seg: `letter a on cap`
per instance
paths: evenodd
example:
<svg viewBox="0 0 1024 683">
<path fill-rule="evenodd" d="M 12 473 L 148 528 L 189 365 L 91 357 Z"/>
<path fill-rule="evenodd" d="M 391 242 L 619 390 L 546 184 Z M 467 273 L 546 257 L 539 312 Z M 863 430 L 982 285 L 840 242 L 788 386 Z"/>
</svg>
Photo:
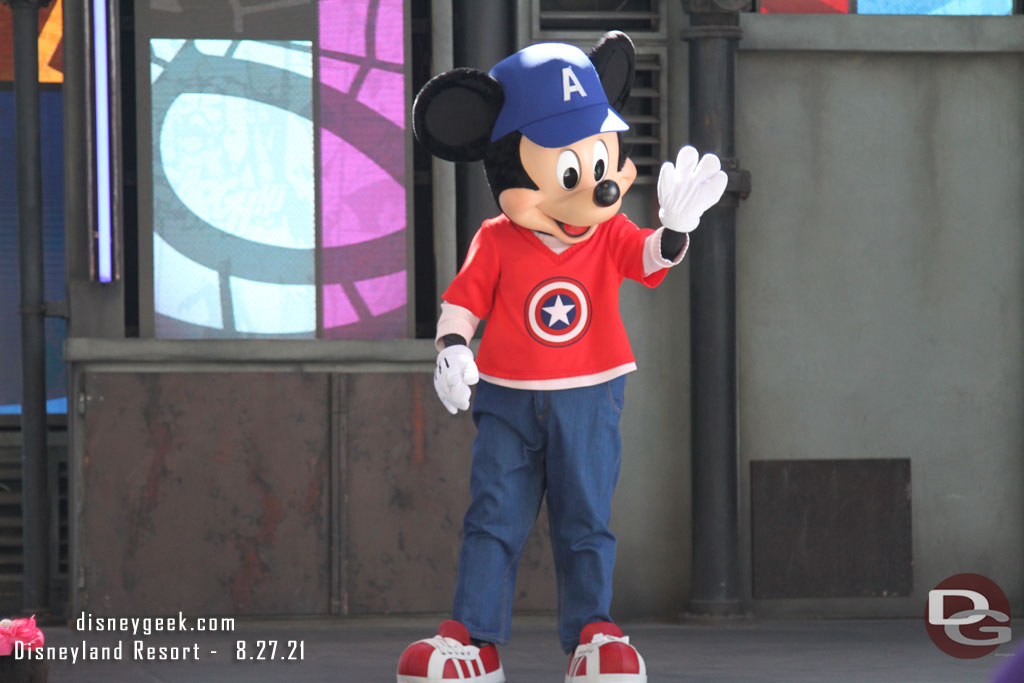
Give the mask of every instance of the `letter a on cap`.
<svg viewBox="0 0 1024 683">
<path fill-rule="evenodd" d="M 588 97 L 586 93 L 577 77 L 569 66 L 562 68 L 563 82 L 563 101 L 569 101 L 573 92 L 578 92 L 583 97 Z"/>
</svg>

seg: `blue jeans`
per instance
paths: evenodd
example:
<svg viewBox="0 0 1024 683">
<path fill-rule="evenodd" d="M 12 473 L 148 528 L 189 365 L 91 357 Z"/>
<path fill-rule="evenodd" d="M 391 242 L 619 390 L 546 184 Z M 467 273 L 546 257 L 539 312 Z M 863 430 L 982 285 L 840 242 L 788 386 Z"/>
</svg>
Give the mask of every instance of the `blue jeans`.
<svg viewBox="0 0 1024 683">
<path fill-rule="evenodd" d="M 619 420 L 624 400 L 625 376 L 595 386 L 551 391 L 531 391 L 506 388 L 480 380 L 472 411 L 478 431 L 473 448 L 471 483 L 472 502 L 466 514 L 453 614 L 475 638 L 500 644 L 508 643 L 517 568 L 523 549 L 535 523 L 542 499 L 546 495 L 557 580 L 559 638 L 567 654 L 578 644 L 580 630 L 592 621 L 609 621 L 616 539 L 609 529 L 612 496 L 622 462 Z"/>
</svg>

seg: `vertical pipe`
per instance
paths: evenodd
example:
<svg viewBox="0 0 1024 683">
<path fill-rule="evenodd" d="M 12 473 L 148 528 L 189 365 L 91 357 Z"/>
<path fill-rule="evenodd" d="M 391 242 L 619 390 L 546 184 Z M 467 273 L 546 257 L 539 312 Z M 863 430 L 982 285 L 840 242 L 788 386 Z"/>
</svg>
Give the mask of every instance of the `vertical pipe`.
<svg viewBox="0 0 1024 683">
<path fill-rule="evenodd" d="M 86 94 L 85 8 L 82 2 L 64 2 L 63 7 L 63 50 L 64 82 L 62 86 L 63 118 L 65 249 L 69 311 L 74 312 L 87 293 L 75 284 L 89 281 L 90 244 L 88 222 L 88 98 Z M 82 483 L 83 424 L 77 398 L 82 389 L 81 374 L 76 363 L 68 370 L 68 487 L 70 606 L 71 614 L 79 614 L 83 607 L 84 581 L 78 565 L 80 527 L 75 521 L 80 518 L 83 504 Z M 87 336 L 88 330 L 79 329 L 83 320 L 91 324 L 87 315 L 78 316 L 72 313 L 67 324 L 67 337 Z"/>
<path fill-rule="evenodd" d="M 714 0 L 683 0 L 692 21 L 683 38 L 689 41 L 690 141 L 702 153 L 715 152 L 723 161 L 723 167 L 730 172 L 730 183 L 723 200 L 704 215 L 690 250 L 690 274 L 692 405 L 693 568 L 689 611 L 697 616 L 727 616 L 741 613 L 738 518 L 738 458 L 736 398 L 735 225 L 740 186 L 750 183 L 736 168 L 734 133 L 735 64 L 736 42 L 740 36 L 737 11 L 726 11 Z"/>
<path fill-rule="evenodd" d="M 45 316 L 42 229 L 41 170 L 38 70 L 38 12 L 40 3 L 33 0 L 13 0 L 15 118 L 19 241 L 22 376 L 22 442 L 23 588 L 23 611 L 41 617 L 49 613 L 49 521 L 45 365 Z"/>
<path fill-rule="evenodd" d="M 515 4 L 514 0 L 453 0 L 454 53 L 454 67 L 470 67 L 486 71 L 503 58 L 514 52 Z M 460 261 L 466 252 L 473 236 L 482 221 L 500 212 L 490 191 L 482 164 L 456 164 L 458 251 Z"/>
<path fill-rule="evenodd" d="M 433 183 L 433 219 L 436 290 L 436 302 L 440 304 L 443 293 L 457 273 L 457 237 L 456 228 L 457 218 L 455 192 L 456 178 L 454 164 L 431 156 Z M 447 2 L 431 2 L 432 63 L 431 75 L 450 70 L 453 66 L 453 21 L 451 4 Z"/>
</svg>

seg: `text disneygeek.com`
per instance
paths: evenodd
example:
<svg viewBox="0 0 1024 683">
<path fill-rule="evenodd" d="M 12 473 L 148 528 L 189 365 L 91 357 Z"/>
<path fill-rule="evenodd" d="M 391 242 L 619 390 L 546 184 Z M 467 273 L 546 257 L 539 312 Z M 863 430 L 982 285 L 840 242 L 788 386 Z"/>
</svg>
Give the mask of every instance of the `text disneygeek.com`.
<svg viewBox="0 0 1024 683">
<path fill-rule="evenodd" d="M 127 659 L 136 661 L 185 660 L 191 661 L 218 656 L 218 649 L 201 646 L 199 642 L 171 645 L 153 644 L 139 637 L 165 633 L 196 633 L 221 634 L 217 641 L 222 657 L 228 657 L 238 661 L 294 661 L 304 659 L 304 640 L 247 639 L 223 644 L 223 634 L 235 630 L 235 619 L 228 617 L 186 617 L 181 611 L 174 617 L 101 617 L 83 612 L 75 622 L 76 631 L 109 634 L 131 634 L 132 640 L 118 640 L 111 644 L 108 636 L 103 638 L 103 644 L 90 643 L 87 637 L 75 645 L 47 646 L 27 650 L 22 642 L 15 640 L 13 654 L 15 659 L 39 659 L 65 661 L 72 663 L 91 661 L 118 661 Z"/>
</svg>

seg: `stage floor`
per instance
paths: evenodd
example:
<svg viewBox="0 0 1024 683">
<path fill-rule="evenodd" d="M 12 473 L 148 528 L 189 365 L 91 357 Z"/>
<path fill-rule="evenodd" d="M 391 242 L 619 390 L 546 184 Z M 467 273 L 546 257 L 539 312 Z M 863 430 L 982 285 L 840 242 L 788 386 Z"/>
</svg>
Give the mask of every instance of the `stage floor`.
<svg viewBox="0 0 1024 683">
<path fill-rule="evenodd" d="M 758 620 L 714 625 L 646 623 L 621 624 L 645 658 L 651 683 L 674 681 L 748 683 L 786 682 L 961 683 L 988 681 L 996 668 L 1003 665 L 1022 642 L 1020 637 L 978 660 L 957 660 L 939 651 L 928 638 L 922 620 Z M 120 661 L 52 661 L 51 683 L 188 682 L 314 683 L 318 682 L 385 683 L 393 681 L 398 656 L 408 642 L 434 634 L 437 618 L 392 618 L 237 620 L 235 631 L 223 633 L 163 632 L 149 634 L 81 632 L 64 627 L 46 626 L 46 646 L 89 647 L 122 645 Z M 553 618 L 525 616 L 514 621 L 512 642 L 500 651 L 509 683 L 562 683 L 568 659 L 558 648 Z M 266 658 L 275 639 L 277 661 L 256 660 L 262 640 Z M 136 639 L 143 645 L 155 659 L 136 659 Z M 245 660 L 235 661 L 239 639 L 245 643 Z M 185 661 L 160 661 L 161 656 L 186 655 Z M 299 655 L 299 641 L 303 659 L 290 661 L 280 658 Z"/>
</svg>

